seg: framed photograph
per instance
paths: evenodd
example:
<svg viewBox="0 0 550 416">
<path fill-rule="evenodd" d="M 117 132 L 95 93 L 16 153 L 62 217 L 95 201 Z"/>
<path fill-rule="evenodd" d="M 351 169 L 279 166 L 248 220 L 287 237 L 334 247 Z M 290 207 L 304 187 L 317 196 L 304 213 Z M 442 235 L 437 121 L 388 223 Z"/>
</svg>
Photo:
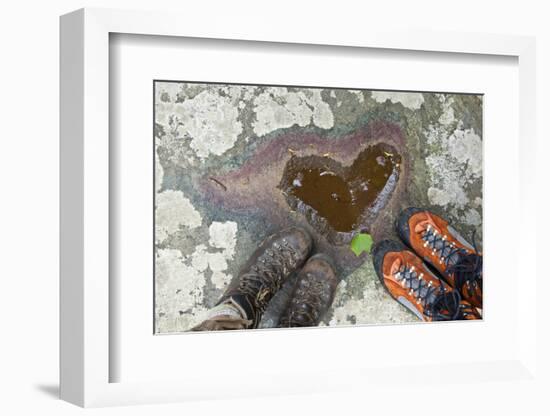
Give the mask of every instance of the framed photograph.
<svg viewBox="0 0 550 416">
<path fill-rule="evenodd" d="M 528 149 L 535 143 L 535 41 L 528 37 L 351 29 L 329 35 L 313 22 L 307 36 L 295 27 L 284 31 L 267 24 L 236 35 L 229 23 L 208 27 L 198 22 L 181 25 L 180 16 L 162 13 L 85 9 L 61 17 L 61 398 L 84 407 L 284 394 L 329 393 L 343 390 L 384 394 L 390 384 L 405 397 L 420 388 L 449 389 L 448 383 L 537 385 L 536 366 L 536 266 L 529 259 L 529 241 L 535 240 L 535 220 L 529 208 L 536 198 L 529 177 Z M 503 263 L 501 253 L 510 251 L 509 230 L 501 226 L 511 216 L 523 232 L 514 236 L 514 254 Z M 435 386 L 432 379 L 452 373 Z M 499 396 L 496 386 L 485 394 Z"/>
</svg>

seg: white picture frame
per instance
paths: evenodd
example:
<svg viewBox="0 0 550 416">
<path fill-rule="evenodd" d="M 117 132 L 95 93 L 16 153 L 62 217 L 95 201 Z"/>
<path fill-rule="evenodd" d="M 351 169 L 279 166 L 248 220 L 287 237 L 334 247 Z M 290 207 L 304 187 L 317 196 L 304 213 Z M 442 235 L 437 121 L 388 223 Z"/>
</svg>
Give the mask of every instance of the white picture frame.
<svg viewBox="0 0 550 416">
<path fill-rule="evenodd" d="M 221 20 L 209 26 L 199 19 L 181 24 L 182 17 L 176 14 L 98 9 L 83 9 L 61 17 L 61 315 L 61 390 L 61 398 L 82 407 L 181 401 L 205 398 L 336 391 L 355 387 L 359 392 L 378 383 L 398 378 L 404 380 L 398 389 L 405 394 L 411 386 L 430 382 L 431 375 L 451 372 L 464 382 L 527 381 L 538 387 L 536 355 L 536 290 L 537 270 L 527 243 L 536 239 L 536 219 L 531 208 L 536 202 L 534 183 L 528 175 L 529 150 L 536 146 L 535 117 L 535 39 L 527 37 L 465 33 L 437 33 L 406 30 L 357 28 L 331 33 L 313 23 L 306 34 L 299 28 L 289 27 L 282 33 L 279 26 L 268 22 L 247 27 L 246 34 L 236 28 L 238 24 Z M 229 389 L 225 379 L 191 378 L 175 381 L 111 382 L 110 365 L 119 358 L 110 349 L 110 262 L 109 243 L 110 239 L 109 192 L 110 187 L 109 124 L 109 37 L 112 33 L 263 42 L 277 42 L 281 44 L 324 45 L 392 50 L 427 51 L 444 54 L 501 55 L 517 58 L 519 70 L 519 167 L 517 212 L 522 232 L 517 238 L 517 264 L 522 263 L 522 285 L 517 292 L 513 320 L 521 323 L 514 334 L 517 344 L 508 358 L 489 361 L 453 362 L 442 357 L 437 364 L 410 366 L 329 369 L 329 383 L 315 372 L 294 374 L 265 372 L 265 383 L 238 381 Z M 430 377 L 418 378 L 418 373 L 426 370 Z M 229 338 L 239 343 L 238 333 Z"/>
</svg>

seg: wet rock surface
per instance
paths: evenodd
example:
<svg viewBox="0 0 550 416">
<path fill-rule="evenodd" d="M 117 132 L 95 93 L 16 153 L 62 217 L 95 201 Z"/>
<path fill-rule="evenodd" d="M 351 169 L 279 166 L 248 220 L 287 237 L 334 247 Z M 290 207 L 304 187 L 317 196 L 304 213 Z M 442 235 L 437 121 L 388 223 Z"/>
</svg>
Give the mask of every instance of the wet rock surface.
<svg viewBox="0 0 550 416">
<path fill-rule="evenodd" d="M 391 197 L 399 179 L 399 167 L 401 159 L 393 147 L 380 143 L 373 146 L 368 147 L 360 153 L 350 166 L 345 167 L 330 157 L 330 153 L 320 156 L 292 157 L 286 164 L 279 187 L 285 196 L 291 208 L 303 214 L 316 231 L 324 236 L 330 243 L 338 245 L 349 244 L 357 232 L 370 232 L 370 223 Z"/>
<path fill-rule="evenodd" d="M 365 226 L 375 239 L 394 238 L 393 221 L 401 209 L 410 205 L 426 207 L 447 218 L 467 239 L 476 230 L 476 242 L 481 249 L 482 189 L 482 167 L 481 96 L 453 94 L 377 92 L 354 90 L 216 85 L 169 82 L 157 82 L 155 86 L 155 266 L 155 324 L 158 333 L 182 332 L 198 322 L 214 304 L 260 242 L 271 233 L 285 226 L 300 225 L 314 236 L 315 251 L 325 252 L 335 260 L 340 280 L 334 304 L 321 325 L 337 325 L 411 322 L 417 319 L 389 297 L 379 283 L 368 254 L 356 257 L 345 242 L 314 220 L 306 207 L 300 207 L 288 198 L 289 180 L 284 180 L 285 169 L 300 161 L 327 161 L 351 191 L 361 186 L 352 180 L 348 170 L 366 149 L 382 146 L 395 159 L 377 159 L 400 175 L 391 192 L 383 193 L 391 181 L 373 186 L 384 203 L 361 226 Z M 274 326 L 292 288 L 292 277 L 272 302 L 261 324 L 262 328 Z M 376 203 L 376 198 L 365 203 L 366 211 Z"/>
</svg>

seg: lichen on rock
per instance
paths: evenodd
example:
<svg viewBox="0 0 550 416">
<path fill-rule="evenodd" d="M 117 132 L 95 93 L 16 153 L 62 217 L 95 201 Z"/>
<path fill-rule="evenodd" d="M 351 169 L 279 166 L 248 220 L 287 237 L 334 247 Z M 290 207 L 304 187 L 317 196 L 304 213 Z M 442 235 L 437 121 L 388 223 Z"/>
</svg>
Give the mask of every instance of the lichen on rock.
<svg viewBox="0 0 550 416">
<path fill-rule="evenodd" d="M 188 198 L 185 197 L 181 191 L 167 190 L 156 195 L 156 208 L 155 212 L 156 218 L 156 223 L 155 234 L 157 241 L 161 242 L 165 240 L 169 234 L 173 234 L 183 226 L 193 229 L 200 226 L 202 222 L 201 215 L 194 207 Z"/>
<path fill-rule="evenodd" d="M 454 107 L 459 97 L 446 94 L 438 94 L 437 99 L 440 104 L 440 114 L 436 122 L 429 124 L 423 132 L 429 151 L 425 159 L 428 175 L 428 183 L 427 195 L 429 203 L 437 207 L 441 207 L 451 221 L 473 227 L 481 235 L 481 189 L 483 145 L 481 137 L 473 127 L 465 128 L 463 118 L 458 117 Z"/>
<path fill-rule="evenodd" d="M 422 93 L 403 92 L 389 91 L 374 91 L 370 94 L 372 98 L 379 103 L 383 103 L 388 100 L 394 103 L 401 103 L 405 107 L 409 109 L 416 110 L 420 108 L 424 100 Z"/>
<path fill-rule="evenodd" d="M 304 89 L 298 92 L 292 92 L 284 87 L 270 87 L 256 97 L 254 101 L 256 117 L 256 120 L 253 124 L 254 131 L 259 137 L 278 129 L 290 127 L 296 125 L 303 127 L 312 124 L 320 128 L 327 129 L 333 127 L 334 119 L 329 105 L 323 101 L 320 90 L 316 89 Z"/>
<path fill-rule="evenodd" d="M 232 275 L 227 271 L 229 262 L 233 259 L 238 225 L 234 222 L 226 222 L 212 222 L 209 227 L 210 237 L 208 244 L 199 244 L 195 246 L 193 253 L 188 256 L 182 255 L 180 251 L 175 249 L 157 249 L 155 262 L 156 266 L 155 274 L 156 294 L 156 332 L 176 332 L 188 329 L 192 326 L 198 324 L 206 311 L 205 302 L 205 289 L 207 285 L 207 275 L 209 272 L 212 285 L 220 291 L 230 282 Z"/>
<path fill-rule="evenodd" d="M 193 267 L 185 264 L 185 260 L 179 251 L 174 249 L 159 249 L 156 254 L 155 280 L 156 290 L 156 332 L 164 332 L 182 325 L 188 328 L 200 321 L 200 316 L 205 310 L 203 303 L 203 288 L 205 284 L 204 274 Z"/>
<path fill-rule="evenodd" d="M 237 231 L 238 227 L 236 222 L 228 221 L 223 223 L 214 221 L 209 228 L 209 242 L 212 247 L 224 249 L 224 255 L 230 258 L 233 257 L 236 244 Z"/>
<path fill-rule="evenodd" d="M 242 125 L 238 120 L 238 111 L 230 97 L 224 97 L 209 91 L 204 91 L 194 98 L 176 105 L 175 112 L 178 117 L 178 126 L 177 130 L 183 138 L 189 137 L 191 141 L 190 145 L 199 158 L 205 159 L 209 154 L 220 155 L 233 146 L 242 130 Z"/>
</svg>

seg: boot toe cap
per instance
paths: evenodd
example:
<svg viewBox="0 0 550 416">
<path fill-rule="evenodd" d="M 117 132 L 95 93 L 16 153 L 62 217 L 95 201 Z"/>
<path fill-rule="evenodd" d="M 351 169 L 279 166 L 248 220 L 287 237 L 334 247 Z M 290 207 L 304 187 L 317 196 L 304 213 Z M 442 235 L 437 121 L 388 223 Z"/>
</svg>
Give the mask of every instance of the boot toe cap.
<svg viewBox="0 0 550 416">
<path fill-rule="evenodd" d="M 402 240 L 404 242 L 410 247 L 410 232 L 409 221 L 412 216 L 417 213 L 424 211 L 423 209 L 415 207 L 410 207 L 403 210 L 400 214 L 396 220 L 395 225 L 396 231 L 399 236 Z"/>
</svg>

